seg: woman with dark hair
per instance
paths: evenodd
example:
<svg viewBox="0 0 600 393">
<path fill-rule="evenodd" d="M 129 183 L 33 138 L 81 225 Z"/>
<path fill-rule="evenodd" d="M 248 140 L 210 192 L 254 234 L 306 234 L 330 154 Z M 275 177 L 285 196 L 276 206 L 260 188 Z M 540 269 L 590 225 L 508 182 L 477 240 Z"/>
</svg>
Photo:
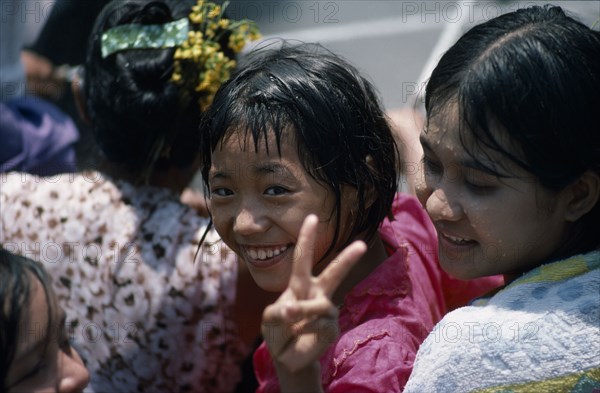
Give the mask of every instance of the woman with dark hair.
<svg viewBox="0 0 600 393">
<path fill-rule="evenodd" d="M 446 389 L 458 391 L 592 391 L 600 388 L 600 214 L 600 34 L 565 14 L 561 8 L 547 6 L 526 8 L 495 18 L 470 30 L 443 56 L 431 76 L 426 91 L 427 127 L 421 137 L 424 153 L 424 176 L 416 192 L 438 230 L 441 267 L 455 276 L 466 279 L 503 273 L 507 285 L 497 293 L 447 315 L 421 347 L 406 392 L 419 392 Z M 456 326 L 461 327 L 461 334 L 452 340 L 435 340 L 439 333 Z"/>
<path fill-rule="evenodd" d="M 599 230 L 600 170 L 600 34 L 564 14 L 559 7 L 530 7 L 497 17 L 473 28 L 445 53 L 430 77 L 426 92 L 427 122 L 421 140 L 424 151 L 424 171 L 416 192 L 438 232 L 440 267 L 457 278 L 470 279 L 502 274 L 507 284 L 500 290 L 445 315 L 420 347 L 405 392 L 457 392 L 594 391 L 600 388 L 600 296 L 600 243 Z M 295 358 L 279 364 L 279 376 L 306 376 L 318 363 L 318 343 L 329 336 L 326 331 L 296 328 L 290 340 L 305 344 Z M 319 303 L 313 300 L 279 305 L 279 319 L 312 328 L 329 319 L 325 312 L 332 303 L 321 295 Z M 307 386 L 307 378 L 295 380 L 295 386 Z M 292 307 L 294 314 L 280 312 Z M 337 269 L 338 277 L 348 269 Z"/>
<path fill-rule="evenodd" d="M 224 241 L 245 263 L 256 284 L 263 289 L 282 294 L 276 304 L 265 310 L 262 330 L 265 341 L 253 355 L 260 393 L 289 388 L 296 380 L 308 383 L 296 386 L 298 391 L 312 391 L 321 385 L 331 392 L 401 390 L 409 376 L 418 346 L 445 312 L 496 286 L 499 281 L 487 278 L 469 283 L 452 279 L 440 270 L 436 260 L 436 237 L 430 222 L 414 196 L 397 193 L 399 158 L 394 138 L 373 87 L 355 68 L 339 57 L 316 45 L 291 46 L 285 43 L 281 49 L 261 50 L 247 57 L 247 63 L 222 86 L 205 118 L 206 132 L 202 134 L 203 174 L 210 192 L 210 211 L 216 229 Z M 305 325 L 308 342 L 316 329 L 325 336 L 316 345 L 326 353 L 299 375 L 305 342 L 294 342 L 292 333 L 303 327 L 294 324 L 298 315 L 285 307 L 296 300 L 331 295 L 335 306 L 322 309 L 327 319 L 319 326 Z M 335 284 L 327 279 L 334 271 L 360 258 L 335 293 L 329 290 Z M 338 340 L 328 336 L 339 319 L 341 334 Z M 352 242 L 351 255 L 339 253 Z M 283 366 L 287 361 L 294 364 L 289 372 Z M 279 318 L 291 312 L 291 321 Z M 321 276 L 312 278 L 311 271 Z"/>
<path fill-rule="evenodd" d="M 245 354 L 232 319 L 231 310 L 236 290 L 237 261 L 234 255 L 221 245 L 216 232 L 207 230 L 210 221 L 179 201 L 180 194 L 199 167 L 199 118 L 215 91 L 235 64 L 234 55 L 254 31 L 244 22 L 234 22 L 222 17 L 222 8 L 208 2 L 114 0 L 103 9 L 92 31 L 83 77 L 82 110 L 89 120 L 103 160 L 96 171 L 42 178 L 10 174 L 3 179 L 0 196 L 2 222 L 0 240 L 5 247 L 41 260 L 52 277 L 59 300 L 67 312 L 67 323 L 74 329 L 74 346 L 79 350 L 91 373 L 90 389 L 97 391 L 231 391 L 239 380 L 239 363 Z"/>
<path fill-rule="evenodd" d="M 30 259 L 19 256 L 0 248 L 0 390 L 5 393 L 42 391 L 71 392 L 83 391 L 89 380 L 89 374 L 77 352 L 70 347 L 69 336 L 64 321 L 65 314 L 57 300 L 49 279 L 42 266 Z"/>
</svg>

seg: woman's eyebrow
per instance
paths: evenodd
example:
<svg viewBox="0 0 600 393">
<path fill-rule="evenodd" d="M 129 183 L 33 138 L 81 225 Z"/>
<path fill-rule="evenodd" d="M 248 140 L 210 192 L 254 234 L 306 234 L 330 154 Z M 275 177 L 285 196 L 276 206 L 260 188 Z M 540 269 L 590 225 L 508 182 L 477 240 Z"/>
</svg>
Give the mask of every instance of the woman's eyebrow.
<svg viewBox="0 0 600 393">
<path fill-rule="evenodd" d="M 497 177 L 508 177 L 507 175 L 503 174 L 497 169 L 497 165 L 491 161 L 489 166 L 483 164 L 483 163 L 470 159 L 460 160 L 459 164 L 463 167 Z"/>
<path fill-rule="evenodd" d="M 499 170 L 498 166 L 495 161 L 489 160 L 476 160 L 471 157 L 467 157 L 459 160 L 458 163 L 461 167 L 478 171 L 497 177 L 504 178 L 511 177 Z M 422 144 L 423 150 L 432 155 L 437 156 L 431 145 L 425 138 L 427 137 L 422 133 L 420 136 L 420 143 Z"/>
</svg>

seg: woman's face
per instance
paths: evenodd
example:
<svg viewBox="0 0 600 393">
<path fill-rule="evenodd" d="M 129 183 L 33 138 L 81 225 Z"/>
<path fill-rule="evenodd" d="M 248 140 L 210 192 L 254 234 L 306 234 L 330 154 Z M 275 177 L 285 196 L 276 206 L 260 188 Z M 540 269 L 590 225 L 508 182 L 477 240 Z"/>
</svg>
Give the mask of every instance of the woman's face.
<svg viewBox="0 0 600 393">
<path fill-rule="evenodd" d="M 335 198 L 330 190 L 313 179 L 304 168 L 298 156 L 295 139 L 289 131 L 283 134 L 281 142 L 281 155 L 279 155 L 273 134 L 268 137 L 268 153 L 263 139 L 255 152 L 253 140 L 246 140 L 244 133 L 235 132 L 214 151 L 208 180 L 210 189 L 210 209 L 215 227 L 223 240 L 246 264 L 256 283 L 264 290 L 280 292 L 286 288 L 291 274 L 293 252 L 303 252 L 295 248 L 301 226 L 307 215 L 314 214 L 319 218 L 318 238 L 315 250 L 315 261 L 321 261 L 319 265 L 324 266 L 333 256 L 321 260 L 334 239 L 336 221 L 334 213 Z M 345 228 L 347 205 L 343 200 L 341 228 Z"/>
<path fill-rule="evenodd" d="M 458 278 L 466 279 L 497 274 L 513 275 L 530 270 L 551 257 L 563 240 L 567 225 L 560 207 L 556 202 L 557 195 L 541 187 L 533 176 L 494 151 L 477 152 L 474 160 L 465 150 L 459 138 L 457 104 L 448 104 L 447 108 L 430 118 L 428 130 L 420 136 L 424 151 L 424 163 L 417 189 L 417 195 L 430 216 L 438 232 L 440 263 L 444 270 Z M 484 168 L 482 162 L 508 177 L 500 178 Z"/>
<path fill-rule="evenodd" d="M 50 301 L 55 302 L 55 299 L 47 299 L 43 286 L 37 278 L 31 278 L 35 283 L 32 287 L 30 297 L 31 301 L 28 312 L 22 319 L 20 324 L 19 335 L 15 357 L 10 367 L 7 378 L 8 392 L 28 392 L 32 393 L 51 392 L 81 392 L 87 386 L 89 379 L 89 374 L 77 352 L 69 346 L 69 339 L 65 330 L 65 312 L 55 303 L 53 307 L 52 324 L 48 319 L 48 309 Z"/>
</svg>

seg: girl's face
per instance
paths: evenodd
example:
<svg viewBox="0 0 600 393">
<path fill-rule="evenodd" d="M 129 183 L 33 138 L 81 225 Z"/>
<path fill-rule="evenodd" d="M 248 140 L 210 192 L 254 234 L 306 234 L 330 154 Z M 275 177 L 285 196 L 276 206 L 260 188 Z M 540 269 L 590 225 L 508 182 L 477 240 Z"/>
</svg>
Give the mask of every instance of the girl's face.
<svg viewBox="0 0 600 393">
<path fill-rule="evenodd" d="M 556 194 L 542 188 L 533 176 L 493 151 L 478 152 L 475 160 L 467 154 L 459 138 L 458 129 L 458 112 L 456 104 L 451 104 L 444 110 L 430 118 L 428 131 L 420 137 L 424 150 L 424 166 L 417 189 L 417 195 L 433 221 L 438 233 L 440 263 L 444 270 L 458 278 L 467 279 L 498 274 L 512 275 L 521 273 L 537 266 L 551 256 L 561 243 L 566 231 L 566 223 Z M 498 178 L 476 162 L 490 163 L 487 167 L 494 167 L 508 178 Z"/>
<path fill-rule="evenodd" d="M 48 315 L 48 309 L 49 303 L 42 285 L 39 280 L 31 278 L 36 282 L 32 288 L 31 301 L 28 314 L 23 319 L 20 325 L 20 334 L 15 357 L 10 367 L 7 378 L 8 392 L 80 392 L 87 386 L 89 379 L 89 374 L 77 352 L 70 347 L 65 328 L 65 313 L 57 304 L 53 307 L 52 326 L 49 326 Z"/>
<path fill-rule="evenodd" d="M 209 175 L 210 209 L 215 227 L 223 240 L 246 264 L 256 283 L 264 290 L 280 292 L 286 289 L 291 274 L 293 253 L 303 251 L 295 249 L 300 228 L 306 216 L 312 213 L 319 217 L 318 238 L 315 248 L 315 262 L 324 267 L 333 256 L 321 261 L 334 238 L 336 221 L 334 211 L 335 199 L 333 193 L 310 176 L 300 162 L 294 137 L 291 132 L 283 132 L 281 143 L 281 155 L 279 155 L 273 134 L 268 135 L 268 152 L 264 140 L 260 142 L 256 153 L 250 135 L 247 140 L 245 133 L 235 132 L 218 147 L 213 154 Z M 346 203 L 342 201 L 341 228 L 345 228 Z"/>
</svg>

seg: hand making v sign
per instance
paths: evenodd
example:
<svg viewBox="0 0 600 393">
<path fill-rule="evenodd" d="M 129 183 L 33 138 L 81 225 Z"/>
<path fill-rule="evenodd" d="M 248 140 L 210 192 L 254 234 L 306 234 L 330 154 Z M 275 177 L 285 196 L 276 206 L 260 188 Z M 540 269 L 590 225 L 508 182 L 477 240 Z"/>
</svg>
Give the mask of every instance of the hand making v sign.
<svg viewBox="0 0 600 393">
<path fill-rule="evenodd" d="M 362 241 L 355 241 L 343 250 L 323 271 L 319 276 L 313 276 L 311 271 L 314 264 L 314 250 L 316 239 L 317 216 L 309 215 L 302 225 L 294 255 L 292 274 L 287 288 L 274 304 L 267 307 L 263 314 L 262 333 L 279 372 L 290 376 L 303 374 L 303 370 L 314 372 L 320 370 L 318 360 L 327 347 L 336 339 L 339 332 L 337 323 L 338 311 L 330 299 L 339 284 L 354 265 L 367 250 L 366 244 Z M 280 380 L 282 390 L 285 384 Z"/>
</svg>

